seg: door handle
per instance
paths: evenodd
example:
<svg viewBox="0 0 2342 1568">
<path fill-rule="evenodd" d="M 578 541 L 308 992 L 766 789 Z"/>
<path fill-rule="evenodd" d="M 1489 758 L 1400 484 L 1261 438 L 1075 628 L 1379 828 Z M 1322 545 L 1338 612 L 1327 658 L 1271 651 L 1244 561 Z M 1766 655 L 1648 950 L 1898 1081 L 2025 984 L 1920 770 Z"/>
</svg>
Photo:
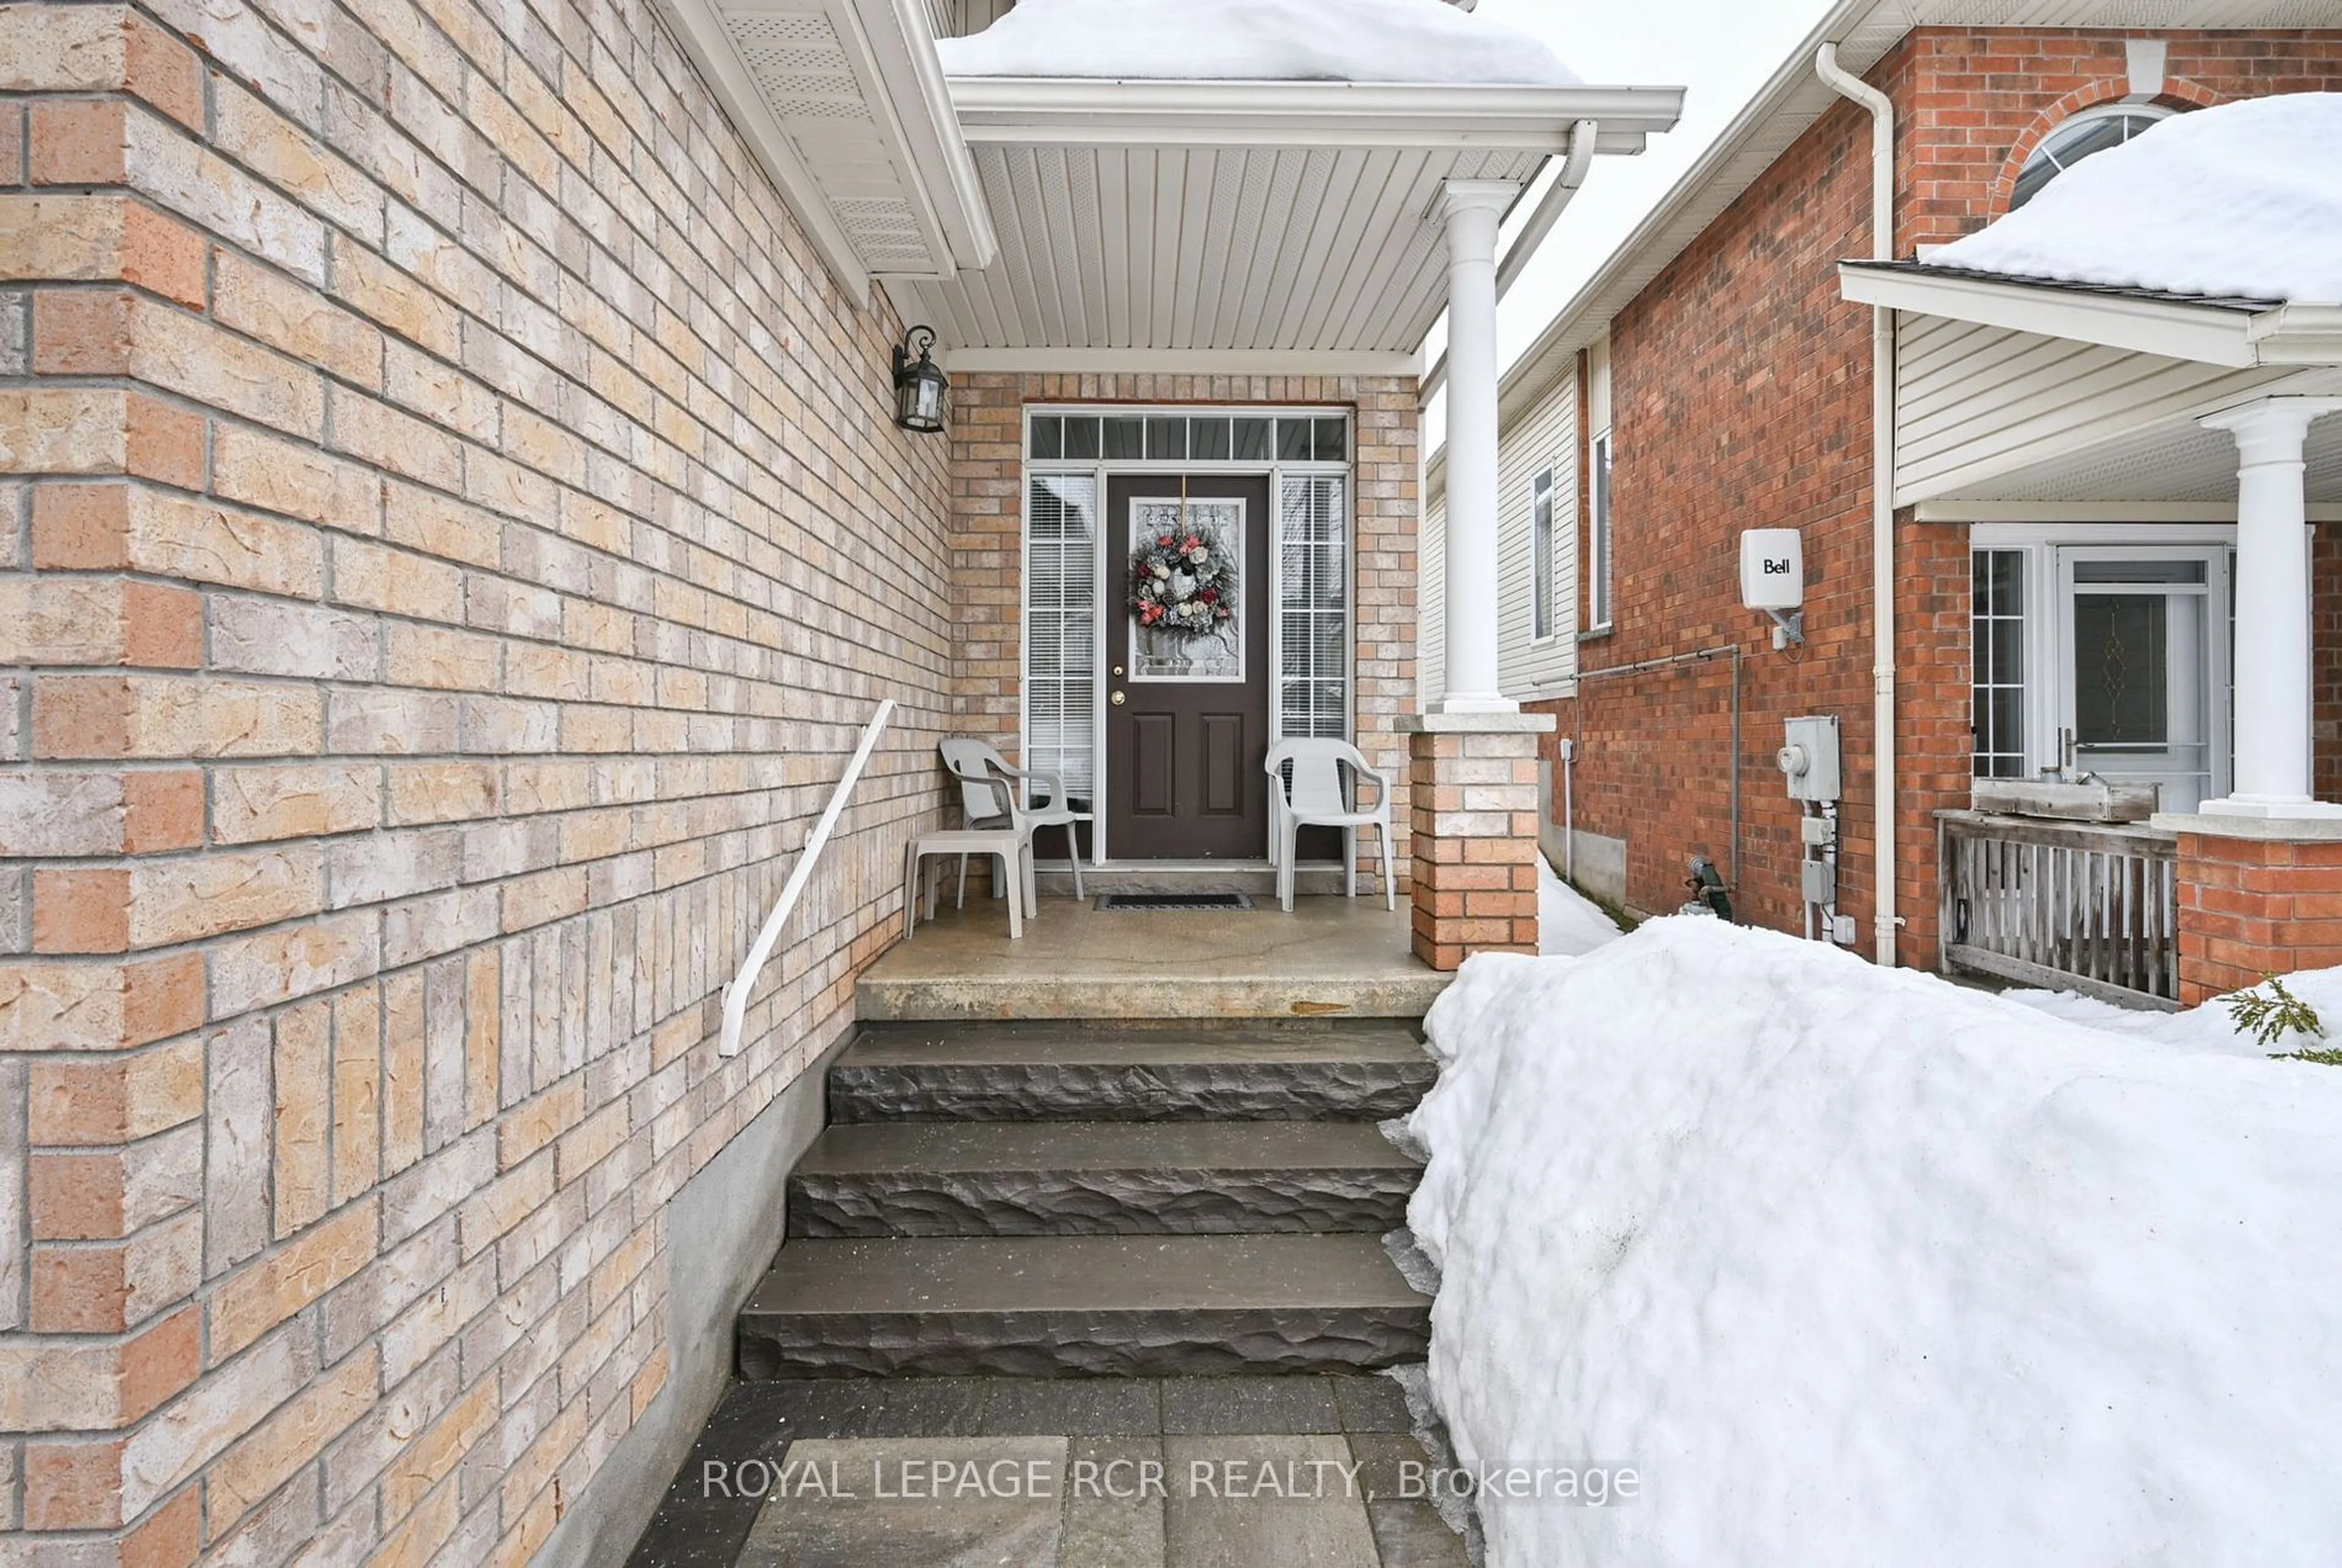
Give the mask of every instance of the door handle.
<svg viewBox="0 0 2342 1568">
<path fill-rule="evenodd" d="M 1123 690 L 1115 690 L 1110 696 L 1110 701 L 1113 705 L 1120 706 L 1125 704 L 1127 697 Z"/>
</svg>

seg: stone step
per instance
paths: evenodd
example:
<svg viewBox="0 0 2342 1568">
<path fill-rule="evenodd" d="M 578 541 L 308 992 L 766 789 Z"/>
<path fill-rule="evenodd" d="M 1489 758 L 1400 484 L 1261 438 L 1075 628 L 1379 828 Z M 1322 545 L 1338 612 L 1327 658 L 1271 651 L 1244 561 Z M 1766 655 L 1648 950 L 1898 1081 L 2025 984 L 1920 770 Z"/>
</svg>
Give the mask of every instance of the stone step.
<svg viewBox="0 0 2342 1568">
<path fill-rule="evenodd" d="M 865 1022 L 1123 1019 L 1139 1023 L 1171 1021 L 1421 1020 L 1454 977 L 1425 965 L 1412 952 L 1409 906 L 1386 912 L 1379 896 L 1356 899 L 1302 898 L 1290 914 L 1265 897 L 1250 912 L 1174 911 L 1102 913 L 1059 896 L 1045 899 L 1018 940 L 1008 937 L 1003 908 L 972 897 L 965 912 L 954 912 L 947 898 L 935 923 L 921 922 L 914 937 L 893 947 L 856 982 L 857 1015 Z"/>
<path fill-rule="evenodd" d="M 1408 1286 L 1374 1236 L 1363 1234 L 813 1240 L 789 1242 L 739 1314 L 740 1374 L 748 1379 L 870 1375 L 1147 1376 L 1373 1369 L 1426 1358 L 1431 1300 Z"/>
<path fill-rule="evenodd" d="M 1367 1124 L 1323 1122 L 1066 1123 L 886 1123 L 831 1126 L 799 1162 L 789 1184 L 788 1234 L 806 1237 L 1386 1233 L 1400 1226 L 1421 1167 Z"/>
<path fill-rule="evenodd" d="M 836 1060 L 828 1077 L 828 1113 L 833 1123 L 894 1121 L 1380 1121 L 1410 1111 L 1436 1079 L 1436 1069 L 1411 1024 L 1364 1021 L 1317 1025 L 1247 1024 L 1191 1030 L 1143 1028 L 1111 1023 L 873 1025 Z"/>
</svg>

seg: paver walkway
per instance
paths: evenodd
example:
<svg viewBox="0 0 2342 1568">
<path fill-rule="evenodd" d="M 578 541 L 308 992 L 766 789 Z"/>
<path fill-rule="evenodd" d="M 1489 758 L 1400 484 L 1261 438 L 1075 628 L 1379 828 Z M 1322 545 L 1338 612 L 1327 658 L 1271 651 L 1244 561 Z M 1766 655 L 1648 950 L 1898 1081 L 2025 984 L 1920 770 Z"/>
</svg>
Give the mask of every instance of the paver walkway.
<svg viewBox="0 0 2342 1568">
<path fill-rule="evenodd" d="M 791 1381 L 736 1385 L 711 1418 L 632 1557 L 630 1568 L 1467 1568 L 1466 1545 L 1418 1493 L 1430 1467 L 1396 1383 L 1370 1374 L 1242 1377 L 1054 1379 L 962 1378 Z"/>
</svg>

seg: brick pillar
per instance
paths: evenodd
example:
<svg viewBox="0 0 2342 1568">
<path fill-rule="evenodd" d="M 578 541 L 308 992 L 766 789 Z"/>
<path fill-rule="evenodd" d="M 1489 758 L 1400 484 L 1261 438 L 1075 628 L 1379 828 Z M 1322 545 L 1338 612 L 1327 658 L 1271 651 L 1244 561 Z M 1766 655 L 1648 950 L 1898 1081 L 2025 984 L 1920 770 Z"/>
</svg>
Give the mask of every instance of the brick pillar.
<svg viewBox="0 0 2342 1568">
<path fill-rule="evenodd" d="M 1473 952 L 1537 952 L 1538 739 L 1556 726 L 1552 714 L 1425 714 L 1406 721 L 1412 746 L 1413 949 L 1436 970 L 1453 971 Z"/>
<path fill-rule="evenodd" d="M 2177 854 L 2180 1000 L 2187 1006 L 2257 984 L 2267 975 L 2342 964 L 2342 821 L 2286 821 L 2189 816 L 2157 820 L 2179 829 Z"/>
</svg>

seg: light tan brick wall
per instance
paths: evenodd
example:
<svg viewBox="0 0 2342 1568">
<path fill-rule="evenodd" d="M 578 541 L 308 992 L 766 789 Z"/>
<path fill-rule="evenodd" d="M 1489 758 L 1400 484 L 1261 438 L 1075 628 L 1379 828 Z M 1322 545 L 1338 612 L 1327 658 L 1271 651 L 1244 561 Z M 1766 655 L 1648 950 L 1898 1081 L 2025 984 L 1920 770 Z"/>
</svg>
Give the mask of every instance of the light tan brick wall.
<svg viewBox="0 0 2342 1568">
<path fill-rule="evenodd" d="M 952 707 L 946 443 L 898 434 L 887 420 L 890 312 L 843 299 L 645 0 L 161 1 L 0 7 L 0 1523 L 21 1563 L 525 1562 L 665 1380 L 667 1200 L 849 1023 L 853 976 L 890 939 L 902 841 L 941 809 L 931 749 Z M 906 705 L 755 1004 L 746 1054 L 716 1058 L 719 992 L 882 695 Z"/>
<path fill-rule="evenodd" d="M 951 483 L 956 622 L 955 712 L 961 729 L 991 736 L 1012 756 L 1019 742 L 1023 409 L 1032 404 L 1108 404 L 1348 407 L 1355 411 L 1354 535 L 1355 740 L 1393 784 L 1393 823 L 1407 822 L 1408 745 L 1398 722 L 1416 709 L 1416 555 L 1419 518 L 1419 410 L 1415 381 L 1399 377 L 975 374 L 955 377 Z M 1361 864 L 1371 867 L 1373 856 L 1362 842 Z"/>
<path fill-rule="evenodd" d="M 1435 969 L 1454 972 L 1473 954 L 1490 952 L 1537 953 L 1539 949 L 1537 879 L 1540 743 L 1554 721 L 1536 715 L 1495 718 L 1438 717 L 1425 719 L 1410 736 L 1413 810 L 1411 815 L 1412 893 L 1411 943 L 1415 955 Z"/>
</svg>

